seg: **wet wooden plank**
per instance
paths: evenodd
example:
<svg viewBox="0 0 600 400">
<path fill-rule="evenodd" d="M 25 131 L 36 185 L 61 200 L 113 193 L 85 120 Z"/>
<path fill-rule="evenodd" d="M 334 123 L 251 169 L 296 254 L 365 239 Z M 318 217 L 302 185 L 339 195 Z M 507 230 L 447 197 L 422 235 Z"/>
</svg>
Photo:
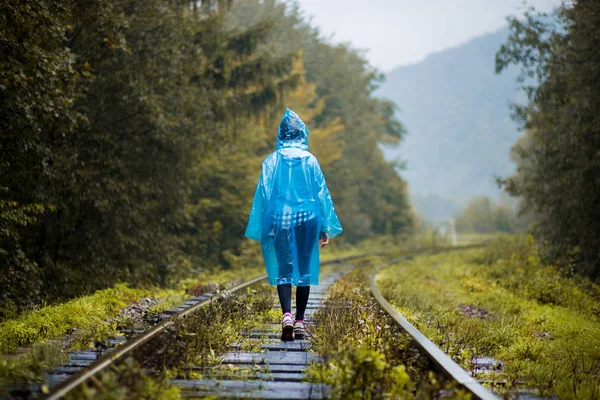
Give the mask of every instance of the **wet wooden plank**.
<svg viewBox="0 0 600 400">
<path fill-rule="evenodd" d="M 91 351 L 83 351 L 71 352 L 69 355 L 69 359 L 72 360 L 93 360 L 95 361 L 100 355 L 95 351 L 89 350 Z"/>
<path fill-rule="evenodd" d="M 260 340 L 256 340 L 257 344 L 262 350 L 277 351 L 291 351 L 304 352 L 310 349 L 311 345 L 310 342 L 303 340 L 296 340 L 292 342 L 285 342 L 279 341 L 279 343 L 271 342 L 264 343 L 264 342 Z M 240 349 L 243 345 L 240 343 L 232 343 L 231 347 L 235 349 Z M 251 341 L 249 344 L 254 345 Z"/>
<path fill-rule="evenodd" d="M 285 373 L 287 372 L 292 373 L 292 372 L 296 373 L 306 371 L 306 365 L 288 364 L 262 365 L 238 364 L 240 365 L 232 365 L 232 369 L 241 371 L 246 374 L 250 371 L 253 371 L 258 373 L 261 372 Z M 196 366 L 191 369 L 203 373 L 208 370 L 213 370 L 214 368 L 209 366 L 205 367 Z M 225 373 L 229 371 L 228 369 L 224 369 Z"/>
<path fill-rule="evenodd" d="M 319 399 L 325 397 L 327 390 L 324 386 L 305 382 L 246 381 L 232 380 L 213 381 L 207 380 L 175 380 L 170 382 L 181 388 L 183 395 L 189 396 L 200 395 L 205 396 L 210 393 L 218 395 L 219 398 L 224 397 L 245 397 L 267 399 Z"/>
<path fill-rule="evenodd" d="M 72 367 L 60 366 L 49 372 L 52 374 L 63 375 L 68 375 L 73 374 L 81 370 L 81 367 Z"/>
<path fill-rule="evenodd" d="M 301 352 L 286 352 L 276 351 L 278 352 L 250 353 L 239 352 L 237 353 L 231 352 L 223 355 L 223 363 L 240 364 L 287 364 L 306 365 L 311 362 L 316 361 L 320 361 L 322 358 L 313 353 Z"/>
<path fill-rule="evenodd" d="M 71 374 L 48 374 L 46 377 L 47 383 L 49 386 L 53 386 L 61 382 L 70 377 Z"/>
<path fill-rule="evenodd" d="M 282 372 L 262 371 L 256 371 L 249 369 L 245 371 L 236 370 L 217 372 L 203 377 L 206 379 L 211 378 L 211 380 L 242 380 L 244 377 L 249 380 L 262 380 L 267 381 L 290 382 L 300 382 L 306 379 L 306 373 L 302 371 L 300 372 L 290 372 L 286 371 Z"/>
<path fill-rule="evenodd" d="M 63 364 L 63 366 L 70 367 L 78 366 L 79 367 L 86 367 L 92 364 L 95 360 L 89 360 L 91 359 L 83 360 L 79 360 L 71 359 L 69 360 Z"/>
</svg>

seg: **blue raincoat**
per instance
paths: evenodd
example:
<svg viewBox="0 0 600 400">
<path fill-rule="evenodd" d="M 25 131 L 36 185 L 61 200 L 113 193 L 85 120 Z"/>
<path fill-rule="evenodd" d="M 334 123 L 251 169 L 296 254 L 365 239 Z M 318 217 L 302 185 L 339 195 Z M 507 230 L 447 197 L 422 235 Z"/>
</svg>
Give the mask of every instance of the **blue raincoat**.
<svg viewBox="0 0 600 400">
<path fill-rule="evenodd" d="M 332 238 L 342 233 L 342 228 L 334 209 L 333 203 L 320 166 L 315 156 L 308 151 L 308 130 L 299 116 L 288 108 L 285 112 L 278 128 L 276 151 L 272 153 L 263 161 L 261 175 L 258 182 L 245 235 L 252 240 L 260 240 L 269 282 L 272 286 L 291 283 L 297 286 L 317 285 L 320 269 L 318 240 L 321 232 Z"/>
</svg>

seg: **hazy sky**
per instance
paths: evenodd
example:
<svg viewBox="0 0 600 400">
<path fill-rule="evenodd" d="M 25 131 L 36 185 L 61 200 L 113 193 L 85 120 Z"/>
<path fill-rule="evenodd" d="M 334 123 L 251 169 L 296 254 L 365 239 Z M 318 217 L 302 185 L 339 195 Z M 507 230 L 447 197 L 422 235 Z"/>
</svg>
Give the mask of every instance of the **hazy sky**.
<svg viewBox="0 0 600 400">
<path fill-rule="evenodd" d="M 313 21 L 325 35 L 333 34 L 333 42 L 351 42 L 355 48 L 367 50 L 366 56 L 370 62 L 384 72 L 388 71 L 399 65 L 405 65 L 420 61 L 428 54 L 463 43 L 473 37 L 499 29 L 506 24 L 505 16 L 510 15 L 520 15 L 524 0 L 296 0 L 301 8 L 308 15 L 313 17 Z M 556 6 L 560 4 L 560 0 L 528 0 L 528 4 L 540 11 L 550 11 Z"/>
</svg>

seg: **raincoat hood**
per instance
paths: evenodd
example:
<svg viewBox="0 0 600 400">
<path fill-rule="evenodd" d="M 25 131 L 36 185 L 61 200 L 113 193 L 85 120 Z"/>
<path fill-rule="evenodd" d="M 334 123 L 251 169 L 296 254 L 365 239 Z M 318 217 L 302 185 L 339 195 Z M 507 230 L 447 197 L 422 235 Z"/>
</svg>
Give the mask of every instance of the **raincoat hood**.
<svg viewBox="0 0 600 400">
<path fill-rule="evenodd" d="M 277 150 L 287 148 L 298 148 L 304 150 L 308 150 L 308 139 L 309 131 L 302 119 L 293 111 L 287 108 L 279 124 L 276 147 Z"/>
</svg>

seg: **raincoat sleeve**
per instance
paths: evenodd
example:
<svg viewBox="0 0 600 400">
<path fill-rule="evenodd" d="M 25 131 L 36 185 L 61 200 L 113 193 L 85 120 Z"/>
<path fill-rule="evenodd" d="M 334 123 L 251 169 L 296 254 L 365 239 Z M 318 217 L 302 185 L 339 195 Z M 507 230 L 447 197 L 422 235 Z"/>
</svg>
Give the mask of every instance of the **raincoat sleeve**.
<svg viewBox="0 0 600 400">
<path fill-rule="evenodd" d="M 261 173 L 255 192 L 255 194 L 249 218 L 248 224 L 246 229 L 245 236 L 253 240 L 261 241 L 263 219 L 265 211 L 265 201 L 262 188 L 263 177 Z"/>
<path fill-rule="evenodd" d="M 326 234 L 330 238 L 337 236 L 343 231 L 341 224 L 335 211 L 332 199 L 321 168 L 318 162 L 315 161 L 314 167 L 315 169 L 315 187 L 319 204 L 321 220 L 321 232 Z"/>
</svg>

